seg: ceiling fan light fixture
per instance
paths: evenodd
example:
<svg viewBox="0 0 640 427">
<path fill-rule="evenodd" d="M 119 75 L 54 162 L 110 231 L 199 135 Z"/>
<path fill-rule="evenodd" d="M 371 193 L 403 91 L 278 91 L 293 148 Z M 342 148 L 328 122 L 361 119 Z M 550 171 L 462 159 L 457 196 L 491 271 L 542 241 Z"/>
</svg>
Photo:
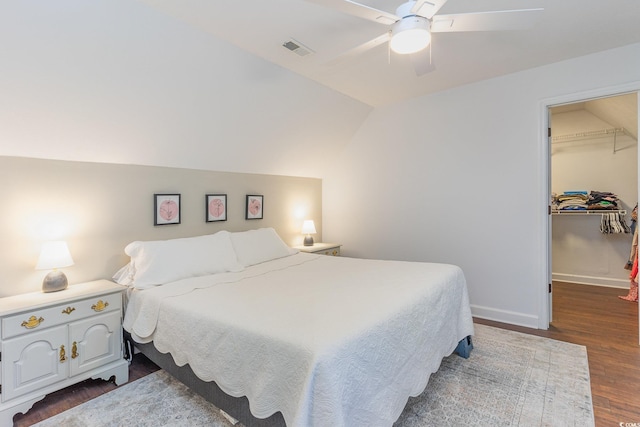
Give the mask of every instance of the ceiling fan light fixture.
<svg viewBox="0 0 640 427">
<path fill-rule="evenodd" d="M 411 54 L 424 49 L 429 45 L 431 40 L 430 23 L 428 19 L 418 16 L 410 16 L 397 21 L 392 27 L 391 32 L 390 49 L 399 54 Z"/>
</svg>

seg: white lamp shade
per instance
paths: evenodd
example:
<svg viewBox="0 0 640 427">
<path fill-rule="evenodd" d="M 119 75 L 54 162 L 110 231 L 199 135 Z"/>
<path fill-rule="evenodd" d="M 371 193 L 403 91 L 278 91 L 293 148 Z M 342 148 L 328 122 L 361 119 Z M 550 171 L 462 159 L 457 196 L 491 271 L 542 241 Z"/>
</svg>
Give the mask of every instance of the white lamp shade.
<svg viewBox="0 0 640 427">
<path fill-rule="evenodd" d="M 73 265 L 74 263 L 70 253 L 66 241 L 49 241 L 42 244 L 41 252 L 36 266 L 36 270 L 47 270 L 66 267 Z"/>
<path fill-rule="evenodd" d="M 392 37 L 390 41 L 390 48 L 395 52 L 401 54 L 411 54 L 426 48 L 430 44 L 431 40 L 430 25 L 429 21 L 424 18 L 415 16 L 417 17 L 406 18 L 396 22 L 392 28 Z"/>
<path fill-rule="evenodd" d="M 305 220 L 303 223 L 302 230 L 302 234 L 316 234 L 316 230 L 315 228 L 314 221 L 312 220 Z"/>
</svg>

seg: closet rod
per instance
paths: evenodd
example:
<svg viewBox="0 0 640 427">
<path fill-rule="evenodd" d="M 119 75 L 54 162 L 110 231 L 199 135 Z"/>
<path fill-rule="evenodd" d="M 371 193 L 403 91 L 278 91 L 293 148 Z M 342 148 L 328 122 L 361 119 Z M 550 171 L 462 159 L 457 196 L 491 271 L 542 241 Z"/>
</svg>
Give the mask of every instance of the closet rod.
<svg viewBox="0 0 640 427">
<path fill-rule="evenodd" d="M 552 136 L 552 143 L 559 143 L 568 142 L 581 139 L 606 136 L 611 135 L 616 135 L 619 133 L 625 133 L 625 128 L 609 128 L 600 130 L 592 131 L 588 131 L 571 134 Z"/>
<path fill-rule="evenodd" d="M 616 146 L 618 134 L 628 135 L 624 128 L 608 128 L 600 130 L 592 131 L 587 131 L 573 134 L 561 135 L 556 136 L 552 137 L 552 144 L 564 143 L 569 142 L 586 139 L 606 137 L 612 134 L 613 138 L 613 153 L 615 154 L 617 151 L 617 146 Z"/>
</svg>

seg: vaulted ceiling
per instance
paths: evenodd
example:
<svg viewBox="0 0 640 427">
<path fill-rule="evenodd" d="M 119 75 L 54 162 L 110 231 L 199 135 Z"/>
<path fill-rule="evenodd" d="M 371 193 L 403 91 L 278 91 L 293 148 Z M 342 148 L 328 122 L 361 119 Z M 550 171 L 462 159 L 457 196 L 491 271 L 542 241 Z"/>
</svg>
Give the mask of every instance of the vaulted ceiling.
<svg viewBox="0 0 640 427">
<path fill-rule="evenodd" d="M 638 141 L 638 99 L 636 93 L 627 94 L 596 99 L 554 107 L 552 109 L 552 114 L 574 111 L 585 110 L 597 117 L 605 122 L 609 123 L 612 127 L 624 129 L 624 133 Z"/>
<path fill-rule="evenodd" d="M 431 53 L 436 70 L 418 78 L 408 57 L 389 53 L 385 43 L 357 56 L 335 62 L 335 58 L 347 51 L 386 32 L 386 26 L 345 14 L 323 5 L 323 1 L 289 0 L 180 0 L 139 0 L 153 8 L 203 30 L 244 50 L 323 84 L 369 105 L 379 106 L 481 80 L 639 42 L 640 0 L 593 0 L 449 0 L 441 10 L 441 14 L 532 8 L 545 8 L 534 28 L 517 31 L 451 33 L 436 33 L 433 37 Z M 393 13 L 403 0 L 362 0 L 362 4 Z M 282 46 L 290 39 L 309 49 L 311 54 L 300 56 Z"/>
</svg>

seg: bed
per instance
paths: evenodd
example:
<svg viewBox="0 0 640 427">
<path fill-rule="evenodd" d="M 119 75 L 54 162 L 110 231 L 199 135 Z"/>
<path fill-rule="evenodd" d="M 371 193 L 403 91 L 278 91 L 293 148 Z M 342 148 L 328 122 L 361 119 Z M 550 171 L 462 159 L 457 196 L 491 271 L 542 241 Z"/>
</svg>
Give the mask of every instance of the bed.
<svg viewBox="0 0 640 427">
<path fill-rule="evenodd" d="M 330 426 L 390 426 L 400 415 L 409 397 L 420 394 L 444 357 L 449 355 L 474 332 L 464 275 L 459 267 L 445 264 L 357 259 L 300 253 L 286 246 L 272 228 L 237 233 L 219 232 L 214 235 L 154 242 L 134 242 L 125 249 L 132 261 L 113 278 L 129 287 L 124 328 L 137 347 L 154 361 L 245 425 Z"/>
</svg>

